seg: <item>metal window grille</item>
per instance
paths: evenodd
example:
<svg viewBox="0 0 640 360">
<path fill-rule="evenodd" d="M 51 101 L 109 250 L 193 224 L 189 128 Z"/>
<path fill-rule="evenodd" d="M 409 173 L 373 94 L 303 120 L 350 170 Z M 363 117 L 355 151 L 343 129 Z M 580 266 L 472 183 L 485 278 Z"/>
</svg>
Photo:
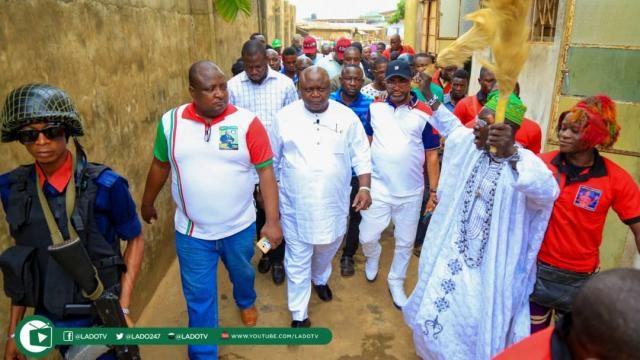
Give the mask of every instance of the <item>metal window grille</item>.
<svg viewBox="0 0 640 360">
<path fill-rule="evenodd" d="M 530 23 L 531 25 L 530 40 L 537 42 L 553 42 L 555 36 L 557 15 L 558 14 L 559 0 L 532 0 L 531 19 Z"/>
</svg>

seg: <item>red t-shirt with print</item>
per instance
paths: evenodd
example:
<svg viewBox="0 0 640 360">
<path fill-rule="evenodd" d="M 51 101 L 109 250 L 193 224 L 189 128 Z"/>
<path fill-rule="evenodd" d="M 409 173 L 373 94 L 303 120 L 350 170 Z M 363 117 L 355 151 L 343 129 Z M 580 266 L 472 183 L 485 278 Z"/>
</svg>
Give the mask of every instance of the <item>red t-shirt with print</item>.
<svg viewBox="0 0 640 360">
<path fill-rule="evenodd" d="M 539 155 L 558 180 L 561 191 L 555 203 L 546 233 L 537 260 L 552 266 L 576 272 L 594 272 L 599 266 L 599 249 L 602 242 L 604 226 L 609 209 L 613 209 L 625 224 L 630 225 L 640 222 L 640 189 L 630 174 L 618 165 L 596 153 L 593 166 L 585 169 L 571 179 L 567 180 L 568 165 L 563 155 L 558 150 Z"/>
</svg>

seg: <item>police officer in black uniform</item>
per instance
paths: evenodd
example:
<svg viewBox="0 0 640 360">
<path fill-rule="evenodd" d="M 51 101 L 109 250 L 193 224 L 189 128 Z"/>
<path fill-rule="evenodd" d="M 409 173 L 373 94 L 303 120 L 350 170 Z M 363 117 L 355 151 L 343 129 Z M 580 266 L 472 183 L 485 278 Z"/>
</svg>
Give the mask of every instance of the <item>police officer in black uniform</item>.
<svg viewBox="0 0 640 360">
<path fill-rule="evenodd" d="M 20 167 L 0 176 L 0 196 L 11 236 L 16 242 L 0 256 L 0 265 L 4 276 L 5 292 L 12 302 L 4 359 L 21 359 L 14 340 L 16 326 L 23 317 L 27 307 L 35 307 L 35 313 L 49 318 L 58 327 L 80 327 L 96 325 L 101 320 L 89 314 L 76 311 L 90 301 L 62 265 L 52 258 L 48 250 L 56 239 L 73 240 L 78 239 L 86 251 L 104 289 L 117 295 L 127 323 L 132 325 L 127 316 L 133 288 L 142 262 L 144 245 L 140 222 L 125 179 L 104 165 L 87 162 L 85 153 L 76 138 L 84 134 L 80 116 L 68 95 L 56 87 L 45 84 L 28 84 L 15 89 L 6 98 L 0 117 L 1 142 L 19 141 L 34 159 L 34 163 Z M 127 240 L 126 250 L 122 256 L 118 239 Z M 75 145 L 75 153 L 68 149 L 70 137 Z M 99 359 L 114 358 L 112 352 L 101 355 Z"/>
</svg>

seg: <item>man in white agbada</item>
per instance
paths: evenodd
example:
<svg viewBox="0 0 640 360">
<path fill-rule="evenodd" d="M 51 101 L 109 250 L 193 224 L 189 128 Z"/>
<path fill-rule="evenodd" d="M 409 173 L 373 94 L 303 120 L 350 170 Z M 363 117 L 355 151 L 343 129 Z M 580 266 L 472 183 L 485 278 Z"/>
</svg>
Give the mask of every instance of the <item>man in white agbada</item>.
<svg viewBox="0 0 640 360">
<path fill-rule="evenodd" d="M 272 139 L 274 155 L 274 165 L 278 172 L 279 183 L 281 221 L 286 239 L 285 266 L 287 278 L 288 305 L 292 315 L 291 327 L 309 327 L 310 322 L 307 310 L 311 294 L 312 282 L 319 297 L 324 301 L 332 300 L 332 293 L 327 283 L 331 273 L 331 262 L 339 247 L 346 230 L 350 192 L 351 168 L 358 176 L 360 189 L 352 205 L 356 211 L 367 208 L 371 205 L 370 190 L 371 163 L 368 139 L 358 117 L 347 107 L 329 99 L 330 81 L 326 70 L 313 65 L 299 75 L 299 92 L 302 99 L 285 107 L 277 114 Z"/>
<path fill-rule="evenodd" d="M 446 140 L 441 180 L 438 191 L 439 204 L 431 220 L 420 259 L 418 283 L 403 310 L 405 320 L 411 328 L 418 355 L 426 359 L 489 359 L 510 345 L 527 336 L 530 330 L 528 300 L 535 282 L 535 262 L 554 202 L 559 192 L 557 184 L 551 173 L 541 160 L 530 151 L 514 145 L 514 137 L 526 110 L 521 101 L 512 95 L 507 108 L 505 124 L 493 124 L 498 95 L 491 93 L 485 106 L 478 116 L 474 129 L 468 129 L 430 94 L 428 102 L 435 113 L 430 122 Z M 489 153 L 489 145 L 497 149 L 496 155 Z"/>
</svg>

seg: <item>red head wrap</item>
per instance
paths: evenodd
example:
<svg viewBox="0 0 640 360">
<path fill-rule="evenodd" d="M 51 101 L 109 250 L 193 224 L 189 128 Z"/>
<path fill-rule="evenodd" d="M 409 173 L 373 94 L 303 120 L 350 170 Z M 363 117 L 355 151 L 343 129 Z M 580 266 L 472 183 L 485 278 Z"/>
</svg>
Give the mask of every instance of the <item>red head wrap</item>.
<svg viewBox="0 0 640 360">
<path fill-rule="evenodd" d="M 559 130 L 564 121 L 582 124 L 582 131 L 581 140 L 592 147 L 599 146 L 603 148 L 610 148 L 616 141 L 620 131 L 620 127 L 616 120 L 616 111 L 615 104 L 612 99 L 605 95 L 597 95 L 586 98 L 578 103 L 570 110 L 566 113 L 562 114 L 558 126 Z"/>
</svg>

